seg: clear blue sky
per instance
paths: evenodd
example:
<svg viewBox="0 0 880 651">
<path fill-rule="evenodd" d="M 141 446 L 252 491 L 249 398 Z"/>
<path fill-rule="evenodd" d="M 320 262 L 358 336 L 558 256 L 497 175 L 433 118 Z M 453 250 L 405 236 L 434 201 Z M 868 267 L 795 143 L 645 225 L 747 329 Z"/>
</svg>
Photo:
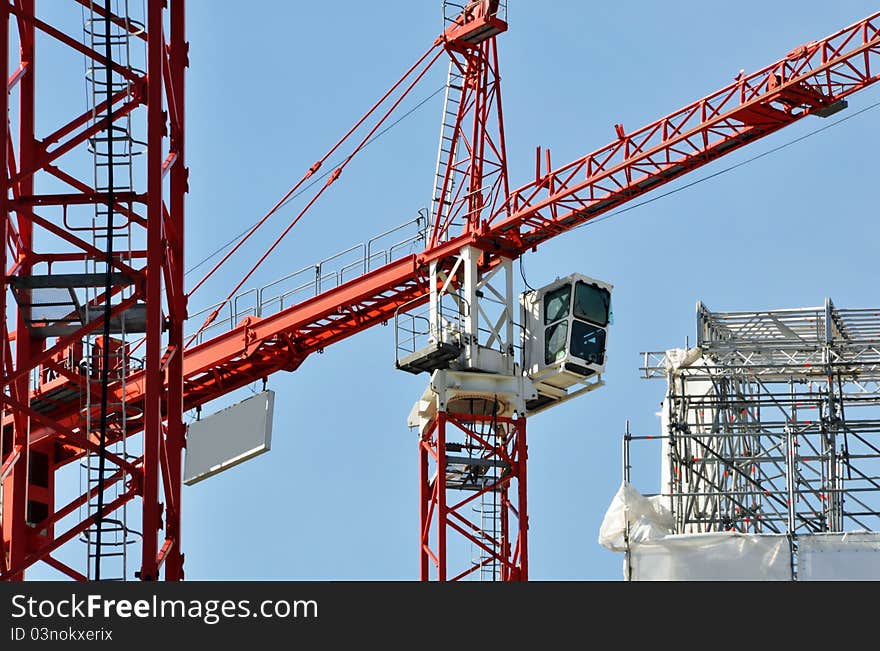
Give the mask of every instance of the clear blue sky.
<svg viewBox="0 0 880 651">
<path fill-rule="evenodd" d="M 607 387 L 530 420 L 530 566 L 532 579 L 621 579 L 621 558 L 596 544 L 599 523 L 620 481 L 620 436 L 627 417 L 638 434 L 656 432 L 663 383 L 639 379 L 640 351 L 680 346 L 694 331 L 694 304 L 701 299 L 716 311 L 819 305 L 827 295 L 846 308 L 879 305 L 876 268 L 880 227 L 875 215 L 879 108 L 748 165 L 613 219 L 557 238 L 524 259 L 528 280 L 534 287 L 575 271 L 614 283 L 614 323 L 609 340 Z M 417 577 L 417 438 L 406 428 L 406 415 L 428 381 L 393 369 L 393 329 L 378 327 L 312 357 L 296 372 L 269 379 L 277 394 L 272 452 L 184 491 L 184 541 L 187 579 L 413 579 Z M 190 0 L 188 20 L 191 67 L 188 74 L 188 261 L 195 263 L 255 221 L 431 43 L 441 27 L 439 0 L 337 3 L 269 1 L 254 3 L 246 15 L 238 3 Z M 877 3 L 853 0 L 843 3 L 745 0 L 724 7 L 702 2 L 510 2 L 510 32 L 499 38 L 511 179 L 516 186 L 533 175 L 535 145 L 552 148 L 554 163 L 563 163 L 612 141 L 616 122 L 634 130 L 730 82 L 740 69 L 754 70 L 875 11 Z M 295 229 L 253 284 L 292 272 L 413 216 L 430 195 L 441 106 L 434 100 L 368 149 L 326 200 Z M 266 235 L 193 298 L 192 311 L 220 299 L 301 204 L 297 203 L 273 221 Z M 811 118 L 686 177 L 673 188 L 735 164 L 829 123 Z M 658 449 L 647 448 L 636 456 L 635 484 L 647 492 L 657 490 Z M 834 121 L 880 101 L 880 87 L 857 93 Z M 426 81 L 414 100 L 427 96 L 442 83 L 442 74 Z M 247 389 L 206 408 L 206 413 L 250 394 Z"/>
</svg>

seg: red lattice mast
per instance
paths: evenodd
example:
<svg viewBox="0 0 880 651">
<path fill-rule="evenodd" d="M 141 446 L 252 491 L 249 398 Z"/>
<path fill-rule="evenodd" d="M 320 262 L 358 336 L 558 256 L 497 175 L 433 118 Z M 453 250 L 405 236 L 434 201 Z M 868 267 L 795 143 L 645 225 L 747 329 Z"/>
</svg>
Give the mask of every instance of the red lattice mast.
<svg viewBox="0 0 880 651">
<path fill-rule="evenodd" d="M 0 114 L 11 115 L 10 128 L 1 132 L 0 150 L 5 154 L 0 191 L 4 277 L 3 313 L 12 314 L 8 289 L 18 302 L 14 320 L 4 318 L 3 389 L 4 414 L 2 467 L 3 497 L 0 577 L 21 580 L 26 569 L 40 560 L 76 580 L 87 576 L 52 556 L 61 545 L 94 531 L 100 517 L 107 531 L 124 504 L 139 503 L 142 542 L 139 575 L 143 580 L 158 580 L 163 564 L 165 579 L 178 580 L 183 576 L 180 546 L 180 471 L 183 443 L 183 327 L 187 306 L 183 291 L 184 201 L 188 177 L 184 161 L 184 70 L 187 65 L 187 45 L 184 38 L 184 0 L 148 0 L 144 25 L 111 13 L 111 49 L 124 39 L 146 44 L 145 70 L 114 62 L 109 74 L 107 52 L 82 43 L 82 37 L 36 13 L 34 0 L 0 4 L 3 68 L 9 91 L 0 102 Z M 78 219 L 83 206 L 112 220 L 110 240 L 125 230 L 133 244 L 112 257 L 111 323 L 124 323 L 143 337 L 137 353 L 128 343 L 114 351 L 114 379 L 137 372 L 142 393 L 136 403 L 111 396 L 106 437 L 108 449 L 122 436 L 142 432 L 144 453 L 128 458 L 108 451 L 102 488 L 117 487 L 100 510 L 78 517 L 85 504 L 93 503 L 99 484 L 65 505 L 55 502 L 55 475 L 64 466 L 101 452 L 96 421 L 83 416 L 84 395 L 97 393 L 98 356 L 82 347 L 85 339 L 97 346 L 117 345 L 118 337 L 102 340 L 104 292 L 96 289 L 91 300 L 79 305 L 83 292 L 103 285 L 107 248 L 99 246 L 103 225 Z M 36 117 L 43 111 L 34 94 L 42 71 L 36 38 L 38 34 L 66 50 L 53 63 L 65 57 L 81 71 L 84 56 L 88 67 L 115 89 L 109 103 L 113 128 L 107 129 L 108 102 L 102 101 L 83 113 L 82 93 L 52 97 L 53 108 L 67 111 L 68 119 L 48 133 L 35 132 Z M 117 147 L 129 119 L 143 125 L 144 141 L 126 131 L 126 137 L 145 146 L 144 181 L 125 191 L 77 175 L 76 157 Z M 101 3 L 76 0 L 93 14 L 92 28 L 99 37 L 106 13 Z M 47 290 L 68 298 L 46 302 L 42 297 Z M 20 45 L 18 60 L 7 57 L 11 45 Z M 17 94 L 18 111 L 9 110 Z M 112 392 L 127 382 L 114 381 Z M 109 212 L 96 208 L 113 204 Z"/>
</svg>

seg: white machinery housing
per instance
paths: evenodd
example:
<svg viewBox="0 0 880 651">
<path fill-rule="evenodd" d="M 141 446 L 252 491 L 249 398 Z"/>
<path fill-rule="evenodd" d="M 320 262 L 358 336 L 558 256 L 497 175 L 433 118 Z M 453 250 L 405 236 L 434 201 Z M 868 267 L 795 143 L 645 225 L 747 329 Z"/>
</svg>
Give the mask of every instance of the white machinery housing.
<svg viewBox="0 0 880 651">
<path fill-rule="evenodd" d="M 610 308 L 612 285 L 580 274 L 571 274 L 539 289 L 521 294 L 520 300 L 524 330 L 523 351 L 523 370 L 535 384 L 540 397 L 527 405 L 531 412 L 604 385 L 601 375 L 604 371 L 606 361 L 607 331 L 611 316 Z"/>
</svg>

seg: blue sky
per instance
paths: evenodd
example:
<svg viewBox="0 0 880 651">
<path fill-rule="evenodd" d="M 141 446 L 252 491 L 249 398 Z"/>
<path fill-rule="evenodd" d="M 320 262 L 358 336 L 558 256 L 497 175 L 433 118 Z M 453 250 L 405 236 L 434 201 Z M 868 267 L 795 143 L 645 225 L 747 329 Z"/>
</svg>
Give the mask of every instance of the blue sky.
<svg viewBox="0 0 880 651">
<path fill-rule="evenodd" d="M 607 281 L 615 286 L 605 388 L 536 416 L 529 424 L 530 573 L 534 580 L 619 580 L 622 558 L 597 546 L 598 526 L 620 480 L 621 432 L 628 417 L 635 433 L 656 433 L 663 383 L 639 379 L 640 351 L 681 346 L 694 332 L 694 304 L 700 299 L 715 311 L 820 305 L 828 295 L 842 308 L 880 304 L 876 280 L 878 237 L 876 190 L 879 108 L 761 159 L 633 211 L 557 238 L 524 258 L 525 273 L 534 287 L 575 271 Z M 269 378 L 277 400 L 271 453 L 184 491 L 184 542 L 187 579 L 413 579 L 418 576 L 416 436 L 406 428 L 406 415 L 428 380 L 394 370 L 393 330 L 381 326 L 310 357 L 297 372 Z M 187 214 L 188 262 L 195 264 L 258 219 L 431 43 L 441 27 L 439 2 L 321 3 L 262 1 L 244 15 L 238 3 L 189 0 L 188 161 L 191 171 Z M 514 187 L 531 178 L 535 145 L 550 147 L 559 165 L 612 141 L 616 122 L 633 130 L 729 83 L 740 69 L 752 71 L 877 10 L 874 2 L 739 2 L 733 5 L 693 2 L 587 3 L 565 0 L 546 3 L 511 1 L 510 31 L 499 39 L 511 182 Z M 260 284 L 315 262 L 414 216 L 430 197 L 440 113 L 438 96 L 369 148 L 336 185 L 332 195 L 303 220 L 248 286 Z M 268 230 L 193 297 L 191 311 L 219 300 L 302 205 L 296 202 L 270 223 Z M 801 137 L 830 122 L 811 118 L 683 178 L 674 188 Z M 644 491 L 657 490 L 658 449 L 646 447 L 635 452 L 634 483 Z M 855 94 L 838 120 L 880 101 L 880 87 Z M 443 83 L 443 66 L 414 93 L 412 105 Z M 245 389 L 204 409 L 206 413 L 249 395 Z"/>
</svg>

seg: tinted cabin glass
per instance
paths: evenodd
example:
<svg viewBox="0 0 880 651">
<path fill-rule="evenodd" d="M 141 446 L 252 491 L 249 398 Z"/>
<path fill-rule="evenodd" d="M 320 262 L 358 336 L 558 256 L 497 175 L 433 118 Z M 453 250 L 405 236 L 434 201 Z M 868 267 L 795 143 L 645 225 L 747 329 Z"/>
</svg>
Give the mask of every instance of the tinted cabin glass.
<svg viewBox="0 0 880 651">
<path fill-rule="evenodd" d="M 572 325 L 571 346 L 571 355 L 592 364 L 600 365 L 604 364 L 605 337 L 605 330 L 580 321 L 575 320 Z"/>
<path fill-rule="evenodd" d="M 570 309 L 571 286 L 569 284 L 547 293 L 544 298 L 544 324 L 546 325 L 567 317 Z"/>
<path fill-rule="evenodd" d="M 546 329 L 545 334 L 545 364 L 551 364 L 565 357 L 567 345 L 568 325 L 568 321 L 563 321 Z"/>
<path fill-rule="evenodd" d="M 575 317 L 587 320 L 593 323 L 604 326 L 608 324 L 610 300 L 610 293 L 605 289 L 578 280 L 575 291 L 574 313 Z"/>
</svg>

